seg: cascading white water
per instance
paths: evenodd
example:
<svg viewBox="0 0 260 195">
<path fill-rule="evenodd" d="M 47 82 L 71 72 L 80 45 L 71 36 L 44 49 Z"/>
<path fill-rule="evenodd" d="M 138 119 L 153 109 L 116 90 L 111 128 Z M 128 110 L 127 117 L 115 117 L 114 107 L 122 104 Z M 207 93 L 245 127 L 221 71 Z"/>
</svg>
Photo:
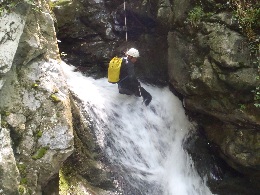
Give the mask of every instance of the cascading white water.
<svg viewBox="0 0 260 195">
<path fill-rule="evenodd" d="M 185 138 L 194 127 L 194 126 L 186 117 L 181 101 L 171 93 L 167 87 L 161 88 L 152 86 L 142 85 L 153 97 L 152 101 L 148 107 L 142 104 L 142 99 L 134 96 L 123 95 L 118 93 L 117 85 L 109 84 L 106 78 L 96 80 L 84 76 L 78 72 L 74 72 L 72 67 L 63 63 L 62 65 L 70 90 L 78 96 L 84 103 L 84 108 L 89 114 L 93 121 L 98 142 L 113 164 L 124 174 L 124 178 L 128 181 L 136 192 L 131 194 L 164 195 L 203 195 L 212 194 L 204 182 L 199 176 L 193 166 L 193 163 L 189 156 L 183 149 L 182 145 Z"/>
</svg>

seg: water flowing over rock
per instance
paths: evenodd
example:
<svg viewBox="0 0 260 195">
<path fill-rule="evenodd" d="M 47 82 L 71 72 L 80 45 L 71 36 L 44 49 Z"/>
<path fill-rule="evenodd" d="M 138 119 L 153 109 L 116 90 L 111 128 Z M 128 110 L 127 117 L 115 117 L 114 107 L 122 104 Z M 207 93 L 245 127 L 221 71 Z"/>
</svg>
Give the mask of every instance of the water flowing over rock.
<svg viewBox="0 0 260 195">
<path fill-rule="evenodd" d="M 179 194 L 210 195 L 211 193 L 202 178 L 200 178 L 194 169 L 193 164 L 187 153 L 182 148 L 182 144 L 186 137 L 191 134 L 195 126 L 186 116 L 180 100 L 172 94 L 168 87 L 161 88 L 142 84 L 154 97 L 150 105 L 146 107 L 142 102 L 141 98 L 118 94 L 115 89 L 115 85 L 109 84 L 105 78 L 95 80 L 85 76 L 78 72 L 73 71 L 73 67 L 64 64 L 64 71 L 67 76 L 68 84 L 76 99 L 80 100 L 81 104 L 79 109 L 86 119 L 91 119 L 91 128 L 95 136 L 101 152 L 110 162 L 107 166 L 113 173 L 112 181 L 119 186 L 118 193 L 125 194 L 147 194 L 151 195 L 164 194 Z M 75 171 L 80 175 L 85 178 L 88 173 Z M 87 179 L 92 183 L 96 183 L 95 173 L 93 178 Z M 104 186 L 103 176 L 99 180 L 100 186 Z M 87 91 L 82 90 L 86 85 Z M 109 183 L 105 182 L 108 189 Z M 83 114 L 88 112 L 88 115 Z"/>
<path fill-rule="evenodd" d="M 254 105 L 259 95 L 256 89 L 260 86 L 259 73 L 259 47 L 252 52 L 253 45 L 240 27 L 229 6 L 230 1 L 218 0 L 174 0 L 160 0 L 126 1 L 126 7 L 124 11 L 124 0 L 69 0 L 63 1 L 54 0 L 20 1 L 8 11 L 0 12 L 0 117 L 1 121 L 0 138 L 0 194 L 58 194 L 59 180 L 66 189 L 66 176 L 73 176 L 70 185 L 76 188 L 75 192 L 89 193 L 85 189 L 97 194 L 116 194 L 115 174 L 104 157 L 100 149 L 96 144 L 90 121 L 86 121 L 88 113 L 80 113 L 81 101 L 75 96 L 71 96 L 61 65 L 61 59 L 75 66 L 87 75 L 97 78 L 106 77 L 107 65 L 112 56 L 121 55 L 130 47 L 137 47 L 141 53 L 136 69 L 141 81 L 161 85 L 170 85 L 172 90 L 182 101 L 187 113 L 192 119 L 196 120 L 205 139 L 201 150 L 197 144 L 203 136 L 199 134 L 186 141 L 185 147 L 192 154 L 196 166 L 208 166 L 204 169 L 197 168 L 201 177 L 208 176 L 211 191 L 220 194 L 256 194 L 260 179 L 260 156 L 259 152 L 260 134 L 260 109 Z M 205 144 L 215 148 L 204 157 Z M 219 157 L 227 163 L 223 169 L 217 162 Z M 259 32 L 257 30 L 255 42 L 259 46 Z M 192 19 L 190 13 L 196 14 Z M 230 174 L 231 166 L 234 176 Z M 203 164 L 203 158 L 208 158 Z M 205 170 L 209 170 L 207 176 Z M 127 24 L 125 28 L 125 17 Z"/>
<path fill-rule="evenodd" d="M 124 15 L 123 1 L 73 1 L 72 4 L 83 9 L 69 9 L 69 6 L 54 8 L 60 32 L 59 36 L 65 41 L 60 43 L 61 49 L 73 56 L 64 59 L 74 64 L 87 67 L 81 70 L 94 73 L 104 70 L 110 57 L 125 49 L 125 44 L 124 18 L 126 13 L 129 39 L 127 45 L 139 48 L 141 54 L 140 63 L 144 65 L 136 67 L 148 81 L 168 81 L 182 97 L 186 109 L 195 113 L 194 117 L 198 120 L 204 129 L 209 140 L 218 145 L 220 155 L 235 169 L 254 178 L 259 178 L 259 134 L 259 108 L 255 107 L 254 95 L 251 91 L 260 85 L 259 79 L 257 55 L 252 54 L 251 44 L 241 30 L 227 2 L 221 0 L 209 1 L 205 0 L 201 1 L 170 1 L 166 0 L 160 1 L 154 0 L 152 1 L 132 1 L 126 3 L 126 11 Z M 66 14 L 75 20 L 63 20 L 63 13 L 67 10 L 71 10 Z M 196 14 L 193 19 L 188 14 L 192 12 Z M 249 140 L 246 143 L 237 140 Z M 100 52 L 100 45 L 107 45 L 102 48 Z M 63 31 L 69 27 L 70 31 Z M 83 58 L 87 60 L 81 64 Z M 71 24 L 76 20 L 76 25 Z M 110 32 L 109 36 L 105 32 Z M 91 36 L 86 35 L 91 32 Z M 92 29 L 87 31 L 83 29 Z M 93 66 L 98 63 L 98 66 Z"/>
</svg>

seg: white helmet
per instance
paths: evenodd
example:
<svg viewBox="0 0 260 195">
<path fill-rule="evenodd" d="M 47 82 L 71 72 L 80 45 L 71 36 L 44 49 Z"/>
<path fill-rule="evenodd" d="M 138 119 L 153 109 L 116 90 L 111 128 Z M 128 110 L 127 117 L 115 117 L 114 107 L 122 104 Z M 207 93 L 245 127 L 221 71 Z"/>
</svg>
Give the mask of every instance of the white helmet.
<svg viewBox="0 0 260 195">
<path fill-rule="evenodd" d="M 128 55 L 136 58 L 139 57 L 139 51 L 137 49 L 133 48 L 129 49 L 126 53 L 126 55 Z"/>
</svg>

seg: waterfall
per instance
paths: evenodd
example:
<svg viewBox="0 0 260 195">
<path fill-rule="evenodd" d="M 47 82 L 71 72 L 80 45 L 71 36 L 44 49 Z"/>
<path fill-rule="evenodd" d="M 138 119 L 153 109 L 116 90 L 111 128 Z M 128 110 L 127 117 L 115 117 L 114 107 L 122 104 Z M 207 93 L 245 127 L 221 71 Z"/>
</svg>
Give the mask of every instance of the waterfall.
<svg viewBox="0 0 260 195">
<path fill-rule="evenodd" d="M 84 109 L 89 115 L 94 125 L 98 143 L 110 160 L 113 165 L 120 171 L 135 193 L 126 193 L 124 194 L 169 195 L 203 195 L 212 194 L 203 180 L 199 176 L 194 167 L 191 158 L 183 148 L 183 143 L 185 139 L 195 128 L 195 124 L 191 123 L 185 114 L 181 101 L 171 93 L 168 87 L 160 88 L 153 86 L 141 84 L 153 97 L 152 102 L 147 107 L 142 103 L 142 99 L 138 97 L 123 95 L 118 93 L 117 85 L 108 83 L 106 78 L 95 80 L 73 71 L 73 67 L 63 63 L 62 65 L 70 89 L 84 104 Z"/>
</svg>

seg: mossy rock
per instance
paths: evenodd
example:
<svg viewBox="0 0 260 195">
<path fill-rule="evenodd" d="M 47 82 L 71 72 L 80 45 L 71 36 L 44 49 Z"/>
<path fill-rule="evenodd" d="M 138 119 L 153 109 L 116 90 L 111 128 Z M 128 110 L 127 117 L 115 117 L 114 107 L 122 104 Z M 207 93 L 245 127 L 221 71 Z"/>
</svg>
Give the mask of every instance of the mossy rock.
<svg viewBox="0 0 260 195">
<path fill-rule="evenodd" d="M 58 95 L 52 94 L 50 97 L 53 102 L 56 103 L 60 102 L 61 100 L 56 96 Z"/>
<path fill-rule="evenodd" d="M 46 153 L 48 151 L 49 147 L 43 147 L 39 149 L 32 157 L 33 160 L 37 160 L 42 158 Z"/>
</svg>

